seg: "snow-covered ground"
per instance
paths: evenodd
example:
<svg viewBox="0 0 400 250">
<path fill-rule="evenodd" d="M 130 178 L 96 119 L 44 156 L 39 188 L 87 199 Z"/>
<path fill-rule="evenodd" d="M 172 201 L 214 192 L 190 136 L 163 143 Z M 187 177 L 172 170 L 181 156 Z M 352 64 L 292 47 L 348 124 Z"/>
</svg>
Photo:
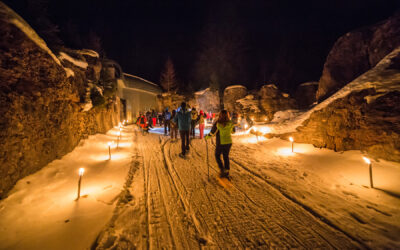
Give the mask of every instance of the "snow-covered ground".
<svg viewBox="0 0 400 250">
<path fill-rule="evenodd" d="M 55 160 L 36 173 L 20 180 L 12 190 L 7 198 L 0 202 L 0 249 L 86 249 L 92 244 L 101 230 L 111 218 L 117 197 L 120 193 L 126 177 L 131 160 L 131 145 L 132 131 L 128 129 L 122 129 L 122 139 L 117 150 L 115 144 L 112 149 L 112 159 L 108 160 L 109 156 L 107 142 L 112 141 L 117 142 L 117 129 L 112 129 L 106 135 L 98 134 L 82 141 L 79 146 L 59 160 Z M 81 198 L 77 200 L 78 169 L 83 167 L 85 171 L 82 179 Z"/>
<path fill-rule="evenodd" d="M 0 201 L 0 248 L 13 249 L 78 249 L 89 248 L 99 234 L 97 245 L 109 249 L 115 246 L 122 248 L 181 248 L 190 249 L 203 247 L 220 248 L 334 248 L 344 249 L 369 247 L 398 249 L 400 245 L 400 163 L 372 160 L 375 189 L 369 188 L 368 166 L 363 160 L 361 151 L 351 151 L 339 153 L 305 144 L 295 144 L 292 154 L 290 142 L 279 139 L 268 139 L 241 132 L 234 136 L 234 142 L 231 152 L 231 187 L 223 188 L 214 177 L 219 173 L 213 155 L 215 140 L 192 140 L 190 153 L 185 160 L 178 157 L 180 142 L 172 141 L 162 134 L 164 129 L 158 128 L 144 136 L 134 126 L 123 130 L 123 138 L 120 149 L 113 149 L 113 158 L 109 162 L 106 142 L 116 139 L 116 128 L 105 135 L 91 136 L 72 152 L 61 159 L 53 162 L 40 171 L 19 181 L 7 199 Z M 75 202 L 79 167 L 85 168 L 82 184 L 82 198 Z M 267 125 L 256 125 L 260 130 Z M 207 154 L 210 160 L 207 166 Z"/>
</svg>

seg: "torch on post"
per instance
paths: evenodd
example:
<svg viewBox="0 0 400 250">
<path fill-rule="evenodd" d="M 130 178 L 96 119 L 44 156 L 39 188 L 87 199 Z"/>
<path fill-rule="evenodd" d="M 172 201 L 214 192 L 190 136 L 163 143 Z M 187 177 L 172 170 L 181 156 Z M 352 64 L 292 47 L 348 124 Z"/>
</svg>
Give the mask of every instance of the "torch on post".
<svg viewBox="0 0 400 250">
<path fill-rule="evenodd" d="M 289 139 L 291 142 L 291 151 L 293 154 L 294 150 L 294 141 L 293 137 L 289 137 Z"/>
<path fill-rule="evenodd" d="M 369 171 L 370 187 L 373 188 L 374 188 L 373 184 L 372 169 L 372 164 L 370 160 L 371 159 L 369 159 L 365 157 L 363 157 L 364 161 L 369 165 Z"/>
<path fill-rule="evenodd" d="M 78 190 L 77 201 L 80 197 L 81 183 L 81 182 L 84 171 L 84 168 L 80 168 L 79 171 L 79 177 L 78 186 Z"/>
</svg>

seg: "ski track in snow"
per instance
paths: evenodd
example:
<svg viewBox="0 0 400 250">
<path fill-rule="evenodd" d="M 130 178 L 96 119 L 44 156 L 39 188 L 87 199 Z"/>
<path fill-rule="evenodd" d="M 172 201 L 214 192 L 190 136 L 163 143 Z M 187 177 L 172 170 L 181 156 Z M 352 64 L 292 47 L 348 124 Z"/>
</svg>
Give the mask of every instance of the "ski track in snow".
<svg viewBox="0 0 400 250">
<path fill-rule="evenodd" d="M 233 179 L 231 188 L 222 188 L 215 179 L 218 172 L 213 153 L 213 146 L 209 145 L 210 169 L 210 181 L 207 177 L 205 142 L 197 139 L 191 140 L 191 149 L 185 160 L 177 157 L 180 150 L 180 141 L 172 141 L 164 136 L 151 134 L 144 136 L 136 132 L 132 140 L 135 145 L 133 153 L 137 168 L 126 189 L 134 196 L 129 202 L 120 202 L 109 225 L 98 238 L 98 249 L 124 248 L 171 249 L 226 248 L 312 248 L 345 249 L 366 247 L 354 241 L 344 233 L 325 223 L 294 202 L 283 195 L 267 182 L 235 160 L 238 155 L 236 150 L 232 150 L 231 173 Z"/>
</svg>

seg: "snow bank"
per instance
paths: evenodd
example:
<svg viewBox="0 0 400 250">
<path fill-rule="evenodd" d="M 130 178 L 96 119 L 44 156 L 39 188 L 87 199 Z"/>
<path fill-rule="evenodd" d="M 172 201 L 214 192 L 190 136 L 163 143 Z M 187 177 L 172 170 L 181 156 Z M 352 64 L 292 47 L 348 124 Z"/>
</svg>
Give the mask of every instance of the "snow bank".
<svg viewBox="0 0 400 250">
<path fill-rule="evenodd" d="M 99 54 L 96 51 L 88 49 L 84 49 L 82 50 L 78 50 L 77 52 L 83 55 L 87 55 L 87 56 L 99 58 Z"/>
<path fill-rule="evenodd" d="M 78 60 L 70 56 L 64 52 L 60 52 L 59 55 L 59 59 L 64 60 L 66 60 L 79 67 L 85 69 L 88 67 L 88 63 L 83 61 Z"/>
<path fill-rule="evenodd" d="M 0 201 L 0 249 L 89 249 L 101 230 L 111 218 L 117 197 L 122 189 L 131 162 L 131 138 L 133 131 L 128 128 L 122 130 L 122 138 L 118 149 L 114 146 L 112 150 L 112 159 L 108 161 L 108 153 L 107 142 L 116 140 L 118 129 L 114 128 L 106 134 L 98 134 L 90 137 L 86 140 L 81 141 L 80 145 L 59 160 L 55 160 L 39 171 L 20 180 L 12 190 L 7 198 Z M 79 167 L 86 169 L 82 178 L 81 195 L 80 200 L 75 200 L 77 196 L 78 172 Z"/>
</svg>

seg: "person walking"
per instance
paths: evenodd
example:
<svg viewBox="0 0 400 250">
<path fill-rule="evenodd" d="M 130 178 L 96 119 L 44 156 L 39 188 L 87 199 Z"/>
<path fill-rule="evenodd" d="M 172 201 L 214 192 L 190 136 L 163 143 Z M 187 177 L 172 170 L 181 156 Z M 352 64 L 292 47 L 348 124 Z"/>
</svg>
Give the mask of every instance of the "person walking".
<svg viewBox="0 0 400 250">
<path fill-rule="evenodd" d="M 200 114 L 198 119 L 199 123 L 199 127 L 200 139 L 203 139 L 204 135 L 205 121 L 206 117 L 207 117 L 202 110 L 200 110 Z"/>
<path fill-rule="evenodd" d="M 168 110 L 168 108 L 166 108 L 164 114 L 164 135 L 167 135 L 170 131 L 170 124 L 171 114 Z"/>
<path fill-rule="evenodd" d="M 195 138 L 195 129 L 198 117 L 198 114 L 195 108 L 194 107 L 191 111 L 191 130 L 190 134 L 192 138 Z"/>
<path fill-rule="evenodd" d="M 186 108 L 186 103 L 182 101 L 179 112 L 177 112 L 176 116 L 175 116 L 173 121 L 178 124 L 178 127 L 181 139 L 181 148 L 182 152 L 178 155 L 182 158 L 185 158 L 186 152 L 190 149 L 189 146 L 189 133 L 191 122 L 191 114 Z"/>
<path fill-rule="evenodd" d="M 229 154 L 232 144 L 232 139 L 231 134 L 235 132 L 235 128 L 233 124 L 230 120 L 228 112 L 225 110 L 223 110 L 219 113 L 217 121 L 214 124 L 209 134 L 204 138 L 208 140 L 212 136 L 216 135 L 216 144 L 215 155 L 216 161 L 220 169 L 220 177 L 225 178 L 229 178 L 230 163 L 229 162 Z M 224 163 L 222 163 L 221 158 L 221 153 L 223 157 Z"/>
<path fill-rule="evenodd" d="M 174 141 L 177 139 L 178 129 L 178 124 L 174 122 L 174 119 L 176 115 L 176 110 L 172 110 L 172 114 L 170 122 L 170 132 L 171 140 Z"/>
</svg>

